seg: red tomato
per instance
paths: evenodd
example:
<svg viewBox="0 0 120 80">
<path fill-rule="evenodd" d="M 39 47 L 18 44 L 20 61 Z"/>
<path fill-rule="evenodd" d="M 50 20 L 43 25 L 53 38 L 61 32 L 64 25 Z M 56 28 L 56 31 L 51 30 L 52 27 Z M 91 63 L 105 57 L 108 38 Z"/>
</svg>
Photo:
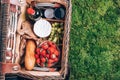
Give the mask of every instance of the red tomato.
<svg viewBox="0 0 120 80">
<path fill-rule="evenodd" d="M 46 60 L 43 56 L 41 59 L 42 64 L 43 63 L 47 62 L 46 61 Z"/>
<path fill-rule="evenodd" d="M 35 54 L 35 57 L 36 59 L 39 58 L 39 54 Z"/>
<path fill-rule="evenodd" d="M 40 59 L 39 57 L 36 61 L 37 65 L 38 64 L 40 63 Z"/>
</svg>

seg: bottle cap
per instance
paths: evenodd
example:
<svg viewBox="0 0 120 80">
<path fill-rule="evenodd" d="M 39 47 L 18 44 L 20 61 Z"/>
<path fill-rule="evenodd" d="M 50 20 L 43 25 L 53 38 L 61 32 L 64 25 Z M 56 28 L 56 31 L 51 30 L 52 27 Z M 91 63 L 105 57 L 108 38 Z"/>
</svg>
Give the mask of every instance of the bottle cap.
<svg viewBox="0 0 120 80">
<path fill-rule="evenodd" d="M 32 15 L 36 12 L 31 8 L 28 8 L 27 11 L 27 13 Z"/>
</svg>

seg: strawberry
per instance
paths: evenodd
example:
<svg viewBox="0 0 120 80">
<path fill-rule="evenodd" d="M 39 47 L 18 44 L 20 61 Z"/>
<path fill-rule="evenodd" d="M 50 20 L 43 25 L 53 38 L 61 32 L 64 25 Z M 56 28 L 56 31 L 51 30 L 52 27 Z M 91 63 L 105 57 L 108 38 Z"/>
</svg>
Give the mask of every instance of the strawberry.
<svg viewBox="0 0 120 80">
<path fill-rule="evenodd" d="M 52 67 L 53 64 L 49 63 L 47 65 L 48 67 Z"/>
<path fill-rule="evenodd" d="M 51 59 L 50 60 L 49 58 L 48 63 L 53 63 L 55 61 Z"/>
<path fill-rule="evenodd" d="M 43 49 L 47 49 L 49 47 L 47 43 L 43 44 L 42 47 Z"/>
<path fill-rule="evenodd" d="M 56 55 L 55 54 L 51 54 L 50 57 L 51 59 L 55 59 L 56 57 Z"/>
<path fill-rule="evenodd" d="M 37 65 L 38 64 L 40 63 L 40 59 L 39 57 L 36 61 Z"/>
<path fill-rule="evenodd" d="M 56 49 L 56 45 L 54 44 L 52 44 L 51 47 L 54 47 L 52 48 Z"/>
<path fill-rule="evenodd" d="M 40 52 L 40 48 L 36 48 L 36 53 Z"/>
<path fill-rule="evenodd" d="M 49 47 L 48 49 L 49 53 L 53 53 L 55 49 L 53 47 Z"/>
<path fill-rule="evenodd" d="M 35 57 L 36 59 L 39 58 L 39 54 L 35 54 Z"/>
<path fill-rule="evenodd" d="M 56 56 L 59 56 L 59 51 L 57 50 L 55 50 L 54 53 Z"/>
<path fill-rule="evenodd" d="M 58 62 L 58 58 L 55 58 L 54 61 L 57 62 Z"/>
<path fill-rule="evenodd" d="M 40 48 L 40 52 L 41 52 L 45 49 L 42 48 Z"/>
<path fill-rule="evenodd" d="M 44 63 L 40 63 L 40 66 L 43 67 L 46 65 Z"/>
<path fill-rule="evenodd" d="M 49 58 L 49 54 L 46 54 L 46 57 Z"/>
<path fill-rule="evenodd" d="M 46 60 L 43 56 L 41 59 L 42 64 L 43 63 L 47 62 L 46 61 Z"/>
<path fill-rule="evenodd" d="M 53 44 L 50 40 L 48 43 L 49 46 L 53 45 Z"/>
<path fill-rule="evenodd" d="M 41 53 L 41 55 L 45 57 L 46 55 L 46 50 L 42 50 Z"/>
</svg>

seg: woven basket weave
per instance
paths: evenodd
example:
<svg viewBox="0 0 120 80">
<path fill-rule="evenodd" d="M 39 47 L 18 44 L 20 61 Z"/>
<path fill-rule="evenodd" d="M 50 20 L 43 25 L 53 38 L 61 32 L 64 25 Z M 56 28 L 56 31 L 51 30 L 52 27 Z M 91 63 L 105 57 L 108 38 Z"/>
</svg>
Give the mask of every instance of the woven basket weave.
<svg viewBox="0 0 120 80">
<path fill-rule="evenodd" d="M 60 76 L 36 76 L 26 73 L 25 73 L 22 71 L 18 72 L 16 75 L 30 79 L 35 80 L 53 80 L 51 79 L 60 80 L 65 79 L 66 75 L 67 75 L 68 67 L 68 60 L 69 44 L 69 35 L 70 31 L 71 15 L 71 9 L 72 5 L 71 4 L 71 0 L 42 0 L 40 1 L 52 2 L 50 3 L 55 2 L 65 5 L 63 6 L 66 6 L 66 15 L 64 27 L 65 27 L 64 32 L 63 40 L 62 53 L 61 66 L 61 70 L 59 72 Z M 1 53 L 0 58 L 0 62 L 5 62 L 5 57 L 6 43 L 7 31 L 9 23 L 9 12 L 10 12 L 9 10 L 10 4 L 9 0 L 1 0 L 0 15 L 0 55 Z M 4 75 L 2 75 L 1 69 L 0 71 L 0 80 L 4 80 L 5 79 Z M 0 64 L 0 70 L 1 68 L 2 64 L 1 66 Z M 9 73 L 10 75 L 14 73 Z M 40 0 L 35 0 L 38 1 Z"/>
</svg>

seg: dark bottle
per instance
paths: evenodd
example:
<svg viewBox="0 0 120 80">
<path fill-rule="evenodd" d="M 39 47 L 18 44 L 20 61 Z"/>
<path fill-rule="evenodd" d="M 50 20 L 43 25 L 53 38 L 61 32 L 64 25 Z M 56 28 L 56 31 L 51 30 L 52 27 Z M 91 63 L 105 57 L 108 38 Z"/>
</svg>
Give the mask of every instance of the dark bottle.
<svg viewBox="0 0 120 80">
<path fill-rule="evenodd" d="M 41 11 L 38 9 L 34 7 L 35 8 L 31 8 L 31 7 L 27 9 L 27 13 L 29 18 L 32 20 L 36 21 L 40 19 L 42 15 Z"/>
</svg>

